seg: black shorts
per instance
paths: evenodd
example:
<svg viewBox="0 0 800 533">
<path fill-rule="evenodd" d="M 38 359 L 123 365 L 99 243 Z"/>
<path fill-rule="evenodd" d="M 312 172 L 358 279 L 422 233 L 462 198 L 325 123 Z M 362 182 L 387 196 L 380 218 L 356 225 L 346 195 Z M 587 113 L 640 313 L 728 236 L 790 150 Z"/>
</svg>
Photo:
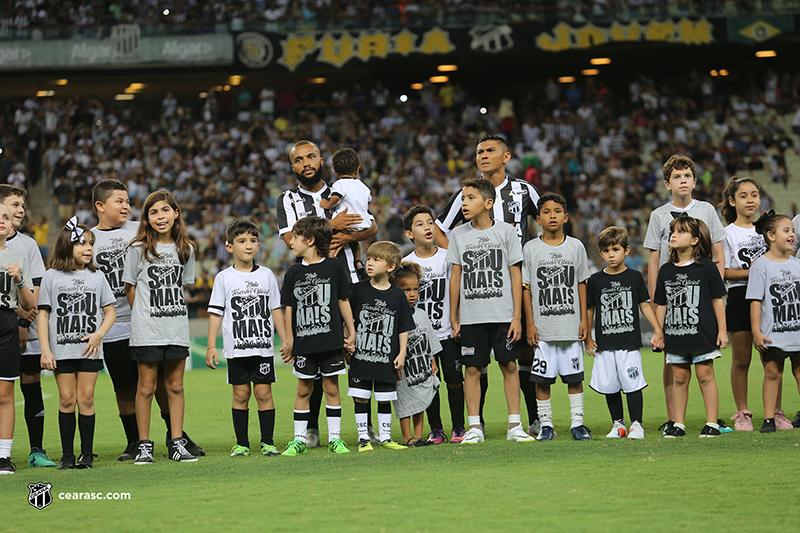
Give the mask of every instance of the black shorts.
<svg viewBox="0 0 800 533">
<path fill-rule="evenodd" d="M 793 359 L 800 356 L 800 352 L 788 352 L 774 347 L 770 347 L 767 351 L 762 354 L 763 362 L 774 361 L 778 362 L 782 365 L 784 360 L 788 357 Z"/>
<path fill-rule="evenodd" d="M 131 389 L 135 389 L 138 383 L 138 367 L 136 361 L 132 360 L 131 351 L 129 344 L 129 338 L 117 341 L 103 343 L 104 358 L 107 370 L 112 380 L 114 391 L 118 393 L 127 391 Z"/>
<path fill-rule="evenodd" d="M 319 372 L 325 377 L 329 377 L 346 374 L 346 368 L 343 350 L 332 350 L 332 351 L 310 354 L 300 355 L 294 356 L 294 365 L 293 374 L 300 379 L 311 380 L 315 379 Z"/>
<path fill-rule="evenodd" d="M 460 359 L 460 343 L 452 338 L 441 341 L 442 351 L 435 355 L 437 363 L 446 383 L 450 385 L 460 385 L 463 381 Z"/>
<path fill-rule="evenodd" d="M 396 381 L 391 383 L 357 378 L 351 375 L 349 379 L 347 395 L 355 398 L 366 399 L 370 399 L 374 390 L 375 401 L 382 402 L 393 401 L 397 399 L 396 386 Z"/>
<path fill-rule="evenodd" d="M 231 358 L 226 360 L 228 369 L 227 382 L 232 385 L 239 385 L 252 383 L 263 384 L 269 384 L 276 381 L 274 362 L 273 357 L 253 356 L 248 357 L 243 357 Z"/>
<path fill-rule="evenodd" d="M 488 324 L 479 324 L 461 325 L 461 354 L 460 361 L 463 366 L 480 367 L 488 366 L 491 361 L 490 354 L 494 350 L 495 361 L 501 362 L 516 361 L 518 353 L 517 345 L 508 343 L 507 336 L 510 323 L 492 323 Z"/>
<path fill-rule="evenodd" d="M 130 347 L 131 359 L 138 362 L 159 362 L 167 360 L 177 360 L 189 358 L 189 348 L 180 346 L 170 345 L 164 346 L 142 346 Z"/>
<path fill-rule="evenodd" d="M 750 301 L 745 299 L 747 287 L 733 287 L 728 292 L 725 314 L 728 332 L 751 331 L 750 314 Z"/>
<path fill-rule="evenodd" d="M 17 380 L 20 376 L 21 358 L 19 344 L 19 328 L 17 315 L 10 309 L 4 308 L 0 310 L 0 380 Z"/>
<path fill-rule="evenodd" d="M 33 355 L 22 355 L 20 359 L 20 373 L 28 375 L 35 375 L 40 373 L 42 369 L 41 366 L 41 354 L 35 354 Z"/>
<path fill-rule="evenodd" d="M 89 372 L 98 372 L 103 369 L 103 359 L 89 359 L 82 358 L 78 359 L 71 359 L 57 360 L 55 373 L 66 373 Z"/>
</svg>

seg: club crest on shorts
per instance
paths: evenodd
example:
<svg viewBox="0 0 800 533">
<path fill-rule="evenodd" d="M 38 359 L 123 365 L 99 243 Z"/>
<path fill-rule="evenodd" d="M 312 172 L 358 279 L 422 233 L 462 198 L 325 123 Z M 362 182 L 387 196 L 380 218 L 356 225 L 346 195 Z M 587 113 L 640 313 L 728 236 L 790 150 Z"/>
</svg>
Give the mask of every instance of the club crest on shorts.
<svg viewBox="0 0 800 533">
<path fill-rule="evenodd" d="M 260 364 L 259 369 L 259 370 L 262 375 L 266 375 L 269 374 L 271 368 L 271 364 L 267 362 L 265 362 Z"/>
<path fill-rule="evenodd" d="M 303 356 L 297 356 L 296 361 L 296 366 L 299 368 L 304 368 L 306 365 L 306 358 Z"/>
<path fill-rule="evenodd" d="M 461 355 L 464 356 L 471 356 L 475 354 L 475 348 L 473 347 L 462 346 L 461 349 Z"/>
<path fill-rule="evenodd" d="M 630 367 L 627 369 L 627 373 L 630 379 L 635 379 L 639 376 L 639 371 L 638 367 L 633 366 L 635 367 Z"/>
<path fill-rule="evenodd" d="M 52 503 L 52 498 L 50 491 L 52 485 L 48 483 L 34 483 L 28 484 L 29 492 L 28 501 L 30 505 L 40 510 L 46 507 Z"/>
<path fill-rule="evenodd" d="M 572 359 L 571 357 L 572 368 L 577 371 L 578 370 L 580 369 L 580 361 L 578 357 L 573 357 Z"/>
</svg>

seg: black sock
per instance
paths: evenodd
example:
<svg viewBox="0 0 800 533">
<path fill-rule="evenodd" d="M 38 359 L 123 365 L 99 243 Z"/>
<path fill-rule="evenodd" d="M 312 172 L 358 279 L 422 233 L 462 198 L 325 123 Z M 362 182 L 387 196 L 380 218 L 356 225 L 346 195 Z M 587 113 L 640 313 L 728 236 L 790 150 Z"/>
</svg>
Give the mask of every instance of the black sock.
<svg viewBox="0 0 800 533">
<path fill-rule="evenodd" d="M 74 454 L 74 439 L 76 428 L 76 422 L 75 413 L 64 413 L 59 410 L 59 426 L 62 448 L 62 455 Z"/>
<path fill-rule="evenodd" d="M 172 436 L 171 429 L 171 418 L 169 412 L 165 412 L 161 411 L 161 416 L 165 423 L 167 431 L 167 439 L 169 440 L 173 438 Z"/>
<path fill-rule="evenodd" d="M 484 409 L 485 399 L 488 388 L 488 374 L 481 374 L 480 379 L 481 392 L 480 399 L 480 407 L 479 411 L 481 424 L 485 426 L 484 417 Z"/>
<path fill-rule="evenodd" d="M 642 422 L 643 406 L 643 395 L 641 390 L 626 394 L 629 413 L 632 422 L 635 421 Z"/>
<path fill-rule="evenodd" d="M 137 421 L 135 413 L 127 415 L 120 415 L 120 417 L 124 430 L 128 444 L 134 443 L 139 440 L 138 436 L 138 432 Z"/>
<path fill-rule="evenodd" d="M 238 445 L 249 448 L 248 428 L 249 412 L 247 409 L 243 410 L 232 408 L 232 415 L 234 430 Z"/>
<path fill-rule="evenodd" d="M 520 389 L 522 393 L 522 398 L 525 403 L 528 415 L 528 424 L 531 425 L 538 419 L 538 407 L 536 397 L 536 391 L 535 382 L 531 381 L 531 373 L 528 369 L 524 371 L 519 371 L 519 375 Z"/>
<path fill-rule="evenodd" d="M 275 413 L 275 409 L 259 410 L 258 412 L 261 434 L 261 442 L 270 445 L 274 445 L 273 439 L 274 437 Z"/>
<path fill-rule="evenodd" d="M 369 399 L 366 404 L 367 420 L 367 422 L 368 428 L 372 428 L 373 426 L 371 414 L 371 399 Z"/>
<path fill-rule="evenodd" d="M 431 431 L 436 429 L 443 430 L 443 425 L 440 412 L 440 397 L 438 389 L 435 393 L 431 404 L 426 411 Z"/>
<path fill-rule="evenodd" d="M 610 414 L 613 421 L 622 421 L 624 418 L 622 396 L 620 392 L 609 394 L 605 395 Z M 641 410 L 640 413 L 641 416 Z"/>
<path fill-rule="evenodd" d="M 22 392 L 24 400 L 24 415 L 29 434 L 29 439 L 31 448 L 43 448 L 43 443 L 44 421 L 45 413 L 41 386 L 41 382 L 34 382 L 36 383 L 21 384 L 20 388 Z"/>
<path fill-rule="evenodd" d="M 309 416 L 308 429 L 314 429 L 319 430 L 319 418 L 323 396 L 324 393 L 321 379 L 314 379 L 314 387 L 310 399 Z"/>
<path fill-rule="evenodd" d="M 449 405 L 450 407 L 452 428 L 464 428 L 465 423 L 464 410 L 464 401 L 465 403 L 463 384 L 459 384 L 459 387 L 447 387 Z"/>
<path fill-rule="evenodd" d="M 81 454 L 92 454 L 95 429 L 95 415 L 87 415 L 79 414 L 78 419 L 78 425 L 81 441 Z"/>
</svg>

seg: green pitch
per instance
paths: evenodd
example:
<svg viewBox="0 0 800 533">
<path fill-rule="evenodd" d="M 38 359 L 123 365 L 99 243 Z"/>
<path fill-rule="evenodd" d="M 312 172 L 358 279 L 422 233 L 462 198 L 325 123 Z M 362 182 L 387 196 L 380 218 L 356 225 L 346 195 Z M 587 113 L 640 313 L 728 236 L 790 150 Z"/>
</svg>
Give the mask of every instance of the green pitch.
<svg viewBox="0 0 800 533">
<path fill-rule="evenodd" d="M 656 428 L 665 421 L 660 356 L 646 353 L 645 376 L 652 385 L 645 390 L 645 441 L 603 439 L 611 426 L 604 398 L 586 387 L 586 423 L 593 431 L 594 441 L 574 443 L 569 436 L 569 410 L 565 385 L 553 386 L 554 423 L 559 434 L 553 442 L 517 443 L 505 441 L 506 415 L 501 376 L 495 364 L 491 369 L 487 409 L 487 442 L 473 446 L 448 444 L 418 449 L 357 454 L 352 400 L 344 399 L 343 437 L 354 453 L 336 456 L 319 447 L 300 457 L 264 457 L 257 453 L 258 429 L 255 402 L 251 403 L 250 430 L 252 456 L 229 458 L 234 439 L 230 411 L 231 388 L 225 383 L 225 370 L 197 370 L 186 373 L 186 430 L 209 454 L 194 464 L 177 464 L 165 458 L 165 428 L 156 411 L 152 417 L 158 463 L 144 467 L 114 461 L 125 445 L 108 375 L 99 378 L 96 397 L 97 423 L 94 470 L 33 469 L 27 466 L 27 439 L 19 390 L 13 457 L 18 469 L 15 475 L 0 476 L 0 531 L 226 531 L 236 529 L 275 531 L 395 531 L 498 530 L 627 531 L 723 530 L 736 531 L 792 530 L 797 525 L 793 506 L 800 496 L 800 429 L 761 436 L 761 367 L 755 362 L 750 373 L 750 406 L 755 415 L 756 432 L 726 434 L 716 439 L 697 438 L 706 417 L 697 385 L 691 385 L 686 439 L 663 440 Z M 283 450 L 292 433 L 292 406 L 296 382 L 288 367 L 281 365 L 273 389 L 277 406 L 276 445 Z M 60 457 L 57 390 L 52 376 L 43 380 L 47 411 L 45 445 L 52 460 Z M 729 386 L 729 351 L 715 364 L 721 397 L 721 416 L 727 419 L 734 409 Z M 28 504 L 28 483 L 51 483 L 52 504 L 40 511 Z M 800 406 L 796 385 L 787 371 L 784 383 L 784 406 L 790 420 Z M 130 493 L 130 500 L 64 500 L 65 493 Z M 446 432 L 450 429 L 445 393 L 442 411 Z M 399 423 L 395 422 L 394 440 L 400 440 Z M 592 359 L 587 357 L 587 384 Z"/>
</svg>

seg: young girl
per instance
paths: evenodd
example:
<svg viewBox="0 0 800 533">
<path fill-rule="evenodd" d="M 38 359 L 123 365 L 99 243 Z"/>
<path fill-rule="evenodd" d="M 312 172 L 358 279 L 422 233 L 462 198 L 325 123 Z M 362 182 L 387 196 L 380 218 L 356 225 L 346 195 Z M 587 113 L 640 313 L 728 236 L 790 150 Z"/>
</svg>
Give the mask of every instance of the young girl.
<svg viewBox="0 0 800 533">
<path fill-rule="evenodd" d="M 86 226 L 78 225 L 77 217 L 72 217 L 59 233 L 47 270 L 40 285 L 38 327 L 42 352 L 41 363 L 42 368 L 54 371 L 59 394 L 59 424 L 62 446 L 62 456 L 57 469 L 89 468 L 93 466 L 93 444 L 95 424 L 94 393 L 98 373 L 103 367 L 103 338 L 112 326 L 116 317 L 114 309 L 115 296 L 105 277 L 93 264 L 94 235 Z M 77 426 L 81 436 L 81 452 L 76 464 L 73 445 L 76 427 L 75 412 L 76 402 L 79 410 Z"/>
<path fill-rule="evenodd" d="M 700 433 L 700 437 L 715 437 L 721 434 L 718 422 L 719 395 L 713 369 L 713 360 L 722 356 L 719 349 L 726 348 L 728 341 L 726 331 L 725 311 L 722 299 L 726 292 L 724 284 L 712 259 L 710 234 L 707 225 L 702 221 L 683 214 L 670 222 L 670 244 L 668 260 L 658 272 L 654 301 L 657 305 L 657 318 L 664 331 L 666 361 L 673 369 L 674 380 L 673 391 L 674 425 L 666 432 L 665 438 L 685 437 L 685 416 L 688 397 L 688 387 L 691 377 L 691 366 L 695 364 L 695 371 L 704 400 L 707 422 Z"/>
<path fill-rule="evenodd" d="M 760 432 L 771 433 L 776 431 L 778 414 L 776 408 L 779 397 L 785 359 L 790 357 L 794 376 L 800 387 L 800 317 L 798 311 L 800 300 L 800 260 L 790 255 L 796 237 L 791 219 L 783 215 L 775 215 L 773 210 L 761 217 L 755 224 L 756 231 L 763 236 L 768 251 L 752 266 L 745 299 L 751 301 L 750 317 L 754 342 L 764 361 L 763 401 L 765 416 Z"/>
<path fill-rule="evenodd" d="M 422 276 L 421 267 L 416 263 L 404 261 L 391 280 L 393 284 L 403 290 L 412 312 L 415 328 L 408 333 L 407 353 L 401 380 L 397 384 L 397 399 L 393 402 L 396 415 L 399 418 L 405 446 L 427 446 L 430 442 L 422 436 L 425 410 L 429 407 L 438 389 L 439 383 L 437 376 L 438 370 L 434 356 L 442 350 L 439 340 L 426 312 L 416 307 L 419 291 L 419 283 Z M 413 420 L 413 438 L 410 424 Z"/>
<path fill-rule="evenodd" d="M 132 360 L 137 361 L 139 376 L 136 400 L 137 424 L 140 438 L 135 464 L 140 465 L 153 463 L 153 441 L 149 439 L 151 406 L 159 371 L 159 365 L 163 364 L 164 380 L 168 398 L 171 433 L 168 443 L 168 455 L 171 460 L 182 462 L 195 462 L 197 458 L 186 450 L 187 441 L 183 432 L 184 402 L 183 379 L 185 360 L 188 356 L 190 343 L 187 308 L 184 297 L 184 287 L 195 282 L 195 245 L 189 238 L 177 202 L 171 192 L 157 191 L 148 196 L 143 206 L 142 217 L 137 234 L 128 249 L 122 280 L 125 284 L 127 298 L 132 307 L 130 348 Z"/>
</svg>

